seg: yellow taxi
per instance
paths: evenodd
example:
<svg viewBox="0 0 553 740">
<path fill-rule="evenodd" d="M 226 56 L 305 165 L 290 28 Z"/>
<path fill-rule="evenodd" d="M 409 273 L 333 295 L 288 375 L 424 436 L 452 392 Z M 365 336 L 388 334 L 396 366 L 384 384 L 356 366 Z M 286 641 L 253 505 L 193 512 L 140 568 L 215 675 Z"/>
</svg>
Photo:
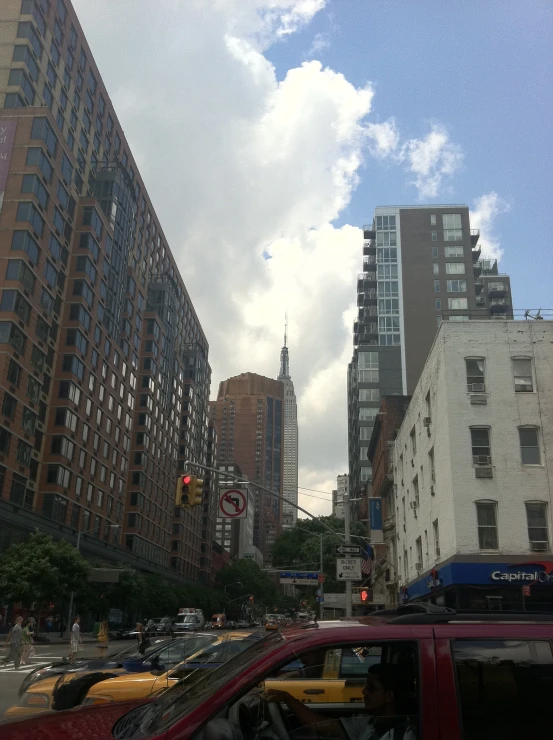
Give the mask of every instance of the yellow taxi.
<svg viewBox="0 0 553 740">
<path fill-rule="evenodd" d="M 365 650 L 354 648 L 320 650 L 320 654 L 312 653 L 310 666 L 297 661 L 285 667 L 276 678 L 266 679 L 264 688 L 285 691 L 304 704 L 347 704 L 363 702 L 362 690 L 365 684 L 368 669 L 372 664 L 381 662 L 380 648 Z"/>
<path fill-rule="evenodd" d="M 208 657 L 218 659 L 221 655 L 213 654 L 210 648 L 215 648 L 225 641 L 239 641 L 252 636 L 248 633 L 235 632 L 231 634 L 219 635 L 207 649 L 197 651 L 184 661 L 164 672 L 151 671 L 139 673 L 129 673 L 121 669 L 110 669 L 109 673 L 118 673 L 122 674 L 98 683 L 90 688 L 83 703 L 92 704 L 146 697 L 167 689 L 197 667 L 204 667 L 197 661 Z M 70 681 L 98 671 L 90 671 L 46 678 L 30 686 L 20 699 L 19 703 L 8 708 L 4 713 L 4 719 L 16 719 L 46 712 L 52 710 L 54 688 L 60 683 Z M 105 687 L 109 683 L 109 692 L 105 693 Z M 221 664 L 213 660 L 213 667 Z M 229 648 L 227 658 L 232 656 Z"/>
</svg>

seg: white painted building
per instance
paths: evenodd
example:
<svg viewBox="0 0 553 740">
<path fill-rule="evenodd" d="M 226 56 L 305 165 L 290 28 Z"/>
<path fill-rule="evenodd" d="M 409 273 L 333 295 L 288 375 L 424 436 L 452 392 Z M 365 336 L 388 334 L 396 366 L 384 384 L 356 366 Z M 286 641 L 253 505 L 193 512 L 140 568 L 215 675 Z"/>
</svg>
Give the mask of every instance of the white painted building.
<svg viewBox="0 0 553 740">
<path fill-rule="evenodd" d="M 349 474 L 337 475 L 337 488 L 332 492 L 333 496 L 332 503 L 332 514 L 339 519 L 344 519 L 344 510 L 345 500 L 347 499 L 349 487 Z"/>
<path fill-rule="evenodd" d="M 532 321 L 491 320 L 442 323 L 394 445 L 394 466 L 398 572 L 401 600 L 431 600 L 459 608 L 546 608 L 553 609 L 553 558 L 551 554 L 553 462 L 553 321 Z M 530 595 L 522 590 L 522 585 L 530 585 Z"/>
</svg>

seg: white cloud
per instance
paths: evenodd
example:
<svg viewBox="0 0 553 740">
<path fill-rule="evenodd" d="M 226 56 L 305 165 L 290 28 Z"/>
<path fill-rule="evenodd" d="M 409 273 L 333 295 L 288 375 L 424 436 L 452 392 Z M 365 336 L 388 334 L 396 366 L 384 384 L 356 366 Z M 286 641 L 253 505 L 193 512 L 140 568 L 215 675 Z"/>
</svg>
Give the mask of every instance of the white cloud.
<svg viewBox="0 0 553 740">
<path fill-rule="evenodd" d="M 387 157 L 393 154 L 397 151 L 400 140 L 400 134 L 395 119 L 392 118 L 384 122 L 378 123 L 369 123 L 366 128 L 367 134 L 370 141 L 370 150 L 372 155 L 379 158 L 383 157 Z"/>
<path fill-rule="evenodd" d="M 433 123 L 430 132 L 422 139 L 410 139 L 403 144 L 399 153 L 399 159 L 404 162 L 408 170 L 415 175 L 415 179 L 412 183 L 417 189 L 421 200 L 437 197 L 441 190 L 444 179 L 454 174 L 462 164 L 463 154 L 460 147 L 450 141 L 449 135 L 445 127 L 439 124 Z"/>
<path fill-rule="evenodd" d="M 373 86 L 356 87 L 342 75 L 312 60 L 292 69 L 280 81 L 263 51 L 271 44 L 303 27 L 325 6 L 325 0 L 173 0 L 162 13 L 147 0 L 74 0 L 76 9 L 139 166 L 209 342 L 213 372 L 212 397 L 216 395 L 219 381 L 244 370 L 277 376 L 284 315 L 288 309 L 291 370 L 298 396 L 300 425 L 300 485 L 331 491 L 337 475 L 347 469 L 346 370 L 352 353 L 351 332 L 355 308 L 355 279 L 361 260 L 362 231 L 352 226 L 334 227 L 330 224 L 350 202 L 366 150 L 401 160 L 415 174 L 418 191 L 437 190 L 444 176 L 452 173 L 460 155 L 437 126 L 425 140 L 402 143 L 394 120 L 373 124 L 368 120 L 373 100 Z M 315 512 L 330 513 L 325 501 L 306 498 L 303 505 Z"/>
<path fill-rule="evenodd" d="M 482 247 L 482 258 L 499 259 L 503 253 L 498 238 L 493 232 L 494 222 L 497 216 L 510 210 L 510 204 L 502 198 L 496 192 L 492 191 L 474 200 L 474 206 L 471 210 L 471 228 L 480 229 L 479 245 Z"/>
<path fill-rule="evenodd" d="M 330 35 L 327 33 L 317 33 L 313 38 L 311 45 L 308 50 L 305 54 L 305 58 L 308 59 L 312 58 L 331 47 Z"/>
</svg>

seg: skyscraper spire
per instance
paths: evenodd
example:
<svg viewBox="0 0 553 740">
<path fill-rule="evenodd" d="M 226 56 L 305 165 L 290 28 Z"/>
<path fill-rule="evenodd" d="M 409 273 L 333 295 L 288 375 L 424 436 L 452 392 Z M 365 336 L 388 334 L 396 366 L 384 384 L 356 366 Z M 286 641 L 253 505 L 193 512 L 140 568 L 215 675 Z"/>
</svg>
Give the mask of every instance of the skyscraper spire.
<svg viewBox="0 0 553 740">
<path fill-rule="evenodd" d="M 281 350 L 280 359 L 280 371 L 278 377 L 279 381 L 280 380 L 290 377 L 289 370 L 289 357 L 287 345 L 287 313 L 285 319 L 284 345 Z"/>
</svg>

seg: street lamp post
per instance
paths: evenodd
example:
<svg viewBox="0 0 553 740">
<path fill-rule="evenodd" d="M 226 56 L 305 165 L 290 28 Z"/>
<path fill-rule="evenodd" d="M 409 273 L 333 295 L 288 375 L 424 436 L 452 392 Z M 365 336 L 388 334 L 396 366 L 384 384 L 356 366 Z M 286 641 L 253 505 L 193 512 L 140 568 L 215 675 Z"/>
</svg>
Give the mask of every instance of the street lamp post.
<svg viewBox="0 0 553 740">
<path fill-rule="evenodd" d="M 74 598 L 74 592 L 72 589 L 70 596 L 70 600 L 68 614 L 67 630 L 70 632 L 71 628 L 71 621 L 73 608 Z M 78 553 L 80 550 L 80 543 L 81 535 L 94 531 L 95 527 L 90 529 L 85 531 L 78 530 L 77 534 L 76 549 Z M 107 526 L 110 528 L 120 528 L 121 525 L 117 524 L 111 524 Z"/>
</svg>

